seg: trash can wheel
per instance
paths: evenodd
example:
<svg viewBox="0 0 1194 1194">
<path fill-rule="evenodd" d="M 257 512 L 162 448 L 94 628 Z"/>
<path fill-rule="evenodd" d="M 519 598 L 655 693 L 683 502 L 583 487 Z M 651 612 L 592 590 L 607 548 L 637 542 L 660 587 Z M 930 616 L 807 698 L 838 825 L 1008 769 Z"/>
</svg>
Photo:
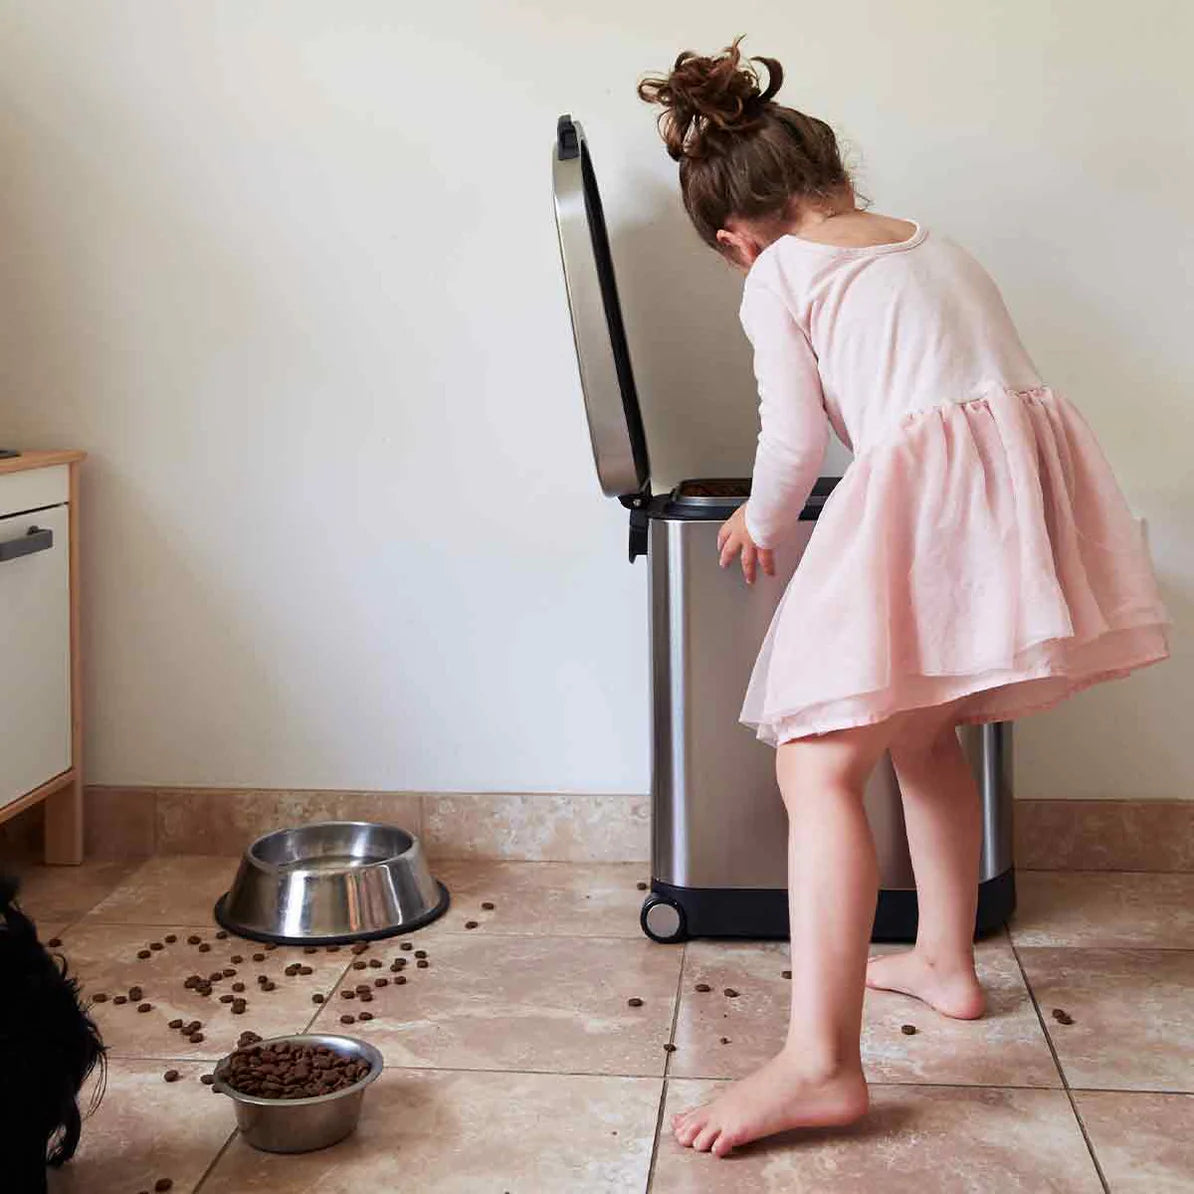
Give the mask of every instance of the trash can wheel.
<svg viewBox="0 0 1194 1194">
<path fill-rule="evenodd" d="M 646 936 L 656 942 L 667 944 L 683 942 L 688 938 L 686 916 L 683 907 L 672 898 L 652 893 L 644 900 L 640 917 L 640 924 Z"/>
</svg>

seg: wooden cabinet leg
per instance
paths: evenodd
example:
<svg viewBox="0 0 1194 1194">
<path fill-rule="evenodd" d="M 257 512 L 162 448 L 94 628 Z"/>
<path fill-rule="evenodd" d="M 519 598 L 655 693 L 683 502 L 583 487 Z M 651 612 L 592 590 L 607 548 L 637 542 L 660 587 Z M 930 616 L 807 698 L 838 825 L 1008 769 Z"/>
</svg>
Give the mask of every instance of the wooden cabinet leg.
<svg viewBox="0 0 1194 1194">
<path fill-rule="evenodd" d="M 83 797 L 81 781 L 75 778 L 45 799 L 45 862 L 49 865 L 80 865 L 83 860 Z"/>
</svg>

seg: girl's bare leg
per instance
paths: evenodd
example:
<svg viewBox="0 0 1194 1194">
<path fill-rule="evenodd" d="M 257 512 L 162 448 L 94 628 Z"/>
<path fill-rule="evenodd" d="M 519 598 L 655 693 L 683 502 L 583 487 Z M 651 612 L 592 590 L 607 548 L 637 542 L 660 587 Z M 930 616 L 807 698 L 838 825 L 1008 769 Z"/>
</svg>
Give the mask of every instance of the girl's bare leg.
<svg viewBox="0 0 1194 1194">
<path fill-rule="evenodd" d="M 859 1041 L 868 947 L 877 895 L 877 866 L 874 847 L 863 804 L 863 788 L 887 744 L 892 727 L 885 723 L 787 743 L 777 750 L 777 775 L 789 816 L 789 908 L 792 943 L 791 1017 L 785 1046 L 773 1060 L 710 1103 L 673 1118 L 673 1130 L 679 1143 L 722 1156 L 740 1144 L 790 1128 L 841 1125 L 859 1118 L 867 1109 L 867 1093 L 860 1060 Z"/>
<path fill-rule="evenodd" d="M 873 958 L 868 965 L 867 985 L 916 996 L 947 1016 L 971 1020 L 982 1015 L 985 1003 L 974 969 L 973 945 L 982 836 L 980 799 L 973 775 L 957 737 L 953 712 L 909 715 L 900 724 L 890 748 L 901 788 L 908 842 L 917 886 L 919 917 L 916 944 L 911 951 Z"/>
</svg>

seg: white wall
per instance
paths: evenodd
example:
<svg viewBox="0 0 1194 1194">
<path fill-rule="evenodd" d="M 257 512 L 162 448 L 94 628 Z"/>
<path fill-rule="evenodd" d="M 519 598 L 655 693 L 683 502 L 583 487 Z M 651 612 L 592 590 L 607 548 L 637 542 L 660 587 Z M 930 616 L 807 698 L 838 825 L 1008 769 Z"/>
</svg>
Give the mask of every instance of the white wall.
<svg viewBox="0 0 1194 1194">
<path fill-rule="evenodd" d="M 746 470 L 755 427 L 748 358 L 735 322 L 737 283 L 686 227 L 649 111 L 632 94 L 637 76 L 688 46 L 711 50 L 739 31 L 790 69 L 784 99 L 830 117 L 860 151 L 861 182 L 880 210 L 911 214 L 967 242 L 996 273 L 1044 374 L 1083 404 L 1150 531 L 1177 626 L 1177 661 L 1021 727 L 1020 794 L 1186 797 L 1194 769 L 1184 738 L 1192 672 L 1191 419 L 1192 120 L 1186 60 L 1194 29 L 1187 3 L 911 3 L 635 2 L 406 4 L 385 0 L 2 0 L 0 17 L 0 441 L 89 448 L 85 487 L 90 779 L 99 783 L 640 792 L 648 787 L 645 568 L 624 563 L 624 516 L 595 487 L 569 334 L 550 207 L 549 152 L 556 115 L 567 109 L 584 121 L 597 157 L 659 480 Z"/>
</svg>

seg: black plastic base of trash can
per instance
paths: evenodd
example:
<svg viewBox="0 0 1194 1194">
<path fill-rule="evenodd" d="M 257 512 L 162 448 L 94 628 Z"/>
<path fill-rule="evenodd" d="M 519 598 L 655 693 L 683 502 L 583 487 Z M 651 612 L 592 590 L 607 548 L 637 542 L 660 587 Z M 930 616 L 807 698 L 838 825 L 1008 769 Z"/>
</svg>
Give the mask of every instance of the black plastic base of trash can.
<svg viewBox="0 0 1194 1194">
<path fill-rule="evenodd" d="M 786 889 L 723 889 L 679 887 L 656 880 L 644 904 L 642 921 L 645 934 L 662 943 L 678 942 L 695 937 L 763 939 L 783 939 L 789 936 Z M 917 898 L 913 890 L 884 890 L 879 893 L 871 940 L 913 942 L 917 924 Z M 1006 924 L 1016 907 L 1014 867 L 1009 869 L 980 885 L 976 921 L 976 936 L 985 936 Z M 667 923 L 676 925 L 670 936 L 651 931 L 648 914 L 652 905 L 669 904 L 680 912 Z"/>
</svg>

